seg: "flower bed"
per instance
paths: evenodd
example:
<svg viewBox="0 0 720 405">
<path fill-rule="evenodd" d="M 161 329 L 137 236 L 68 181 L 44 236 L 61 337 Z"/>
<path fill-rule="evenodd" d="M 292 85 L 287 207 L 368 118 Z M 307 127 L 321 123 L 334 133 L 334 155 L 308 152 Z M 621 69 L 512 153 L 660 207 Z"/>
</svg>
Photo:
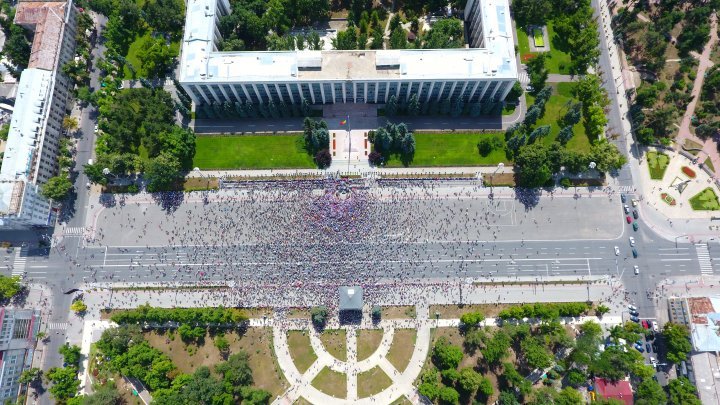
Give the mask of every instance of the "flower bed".
<svg viewBox="0 0 720 405">
<path fill-rule="evenodd" d="M 696 174 L 694 170 L 686 166 L 682 166 L 681 170 L 686 176 L 692 179 L 696 178 Z"/>
<path fill-rule="evenodd" d="M 662 193 L 661 195 L 661 199 L 666 203 L 671 206 L 675 206 L 676 205 L 676 201 L 673 197 L 666 193 Z"/>
</svg>

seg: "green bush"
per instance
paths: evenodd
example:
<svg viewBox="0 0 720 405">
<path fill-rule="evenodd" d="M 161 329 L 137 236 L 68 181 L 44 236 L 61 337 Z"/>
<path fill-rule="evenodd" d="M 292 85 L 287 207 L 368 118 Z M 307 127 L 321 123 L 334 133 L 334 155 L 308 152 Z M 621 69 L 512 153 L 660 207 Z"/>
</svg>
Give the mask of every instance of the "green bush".
<svg viewBox="0 0 720 405">
<path fill-rule="evenodd" d="M 111 320 L 119 324 L 156 323 L 163 324 L 169 322 L 176 322 L 181 324 L 206 325 L 238 324 L 247 321 L 248 317 L 240 309 L 234 308 L 158 308 L 147 305 L 141 305 L 136 309 L 119 312 L 112 315 Z"/>
</svg>

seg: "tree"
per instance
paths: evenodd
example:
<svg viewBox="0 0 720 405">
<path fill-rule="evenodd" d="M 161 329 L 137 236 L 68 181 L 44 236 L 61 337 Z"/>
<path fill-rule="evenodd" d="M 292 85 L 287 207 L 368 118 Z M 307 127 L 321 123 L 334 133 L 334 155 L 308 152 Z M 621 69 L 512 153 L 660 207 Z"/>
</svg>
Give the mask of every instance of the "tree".
<svg viewBox="0 0 720 405">
<path fill-rule="evenodd" d="M 41 369 L 34 367 L 22 372 L 18 380 L 19 384 L 32 384 L 40 381 L 43 373 Z"/>
<path fill-rule="evenodd" d="M 80 347 L 76 345 L 69 345 L 69 343 L 66 343 L 57 350 L 63 357 L 65 363 L 69 365 L 75 366 L 79 365 L 81 356 L 80 351 Z"/>
<path fill-rule="evenodd" d="M 597 169 L 603 172 L 618 170 L 627 162 L 625 156 L 621 154 L 615 145 L 603 140 L 604 141 L 597 142 L 591 146 L 590 156 L 597 165 Z"/>
<path fill-rule="evenodd" d="M 477 311 L 473 312 L 468 312 L 463 314 L 460 318 L 461 323 L 465 325 L 465 326 L 469 328 L 473 328 L 477 327 L 480 323 L 484 321 L 485 318 L 482 312 Z"/>
<path fill-rule="evenodd" d="M 679 377 L 679 378 L 670 380 L 668 385 L 669 403 L 672 405 L 701 405 L 701 401 L 697 398 L 695 386 L 685 377 Z"/>
<path fill-rule="evenodd" d="M 542 112 L 541 106 L 534 104 L 527 111 L 523 123 L 527 127 L 532 127 L 537 121 L 540 117 Z"/>
<path fill-rule="evenodd" d="M 391 117 L 395 116 L 398 106 L 396 97 L 393 93 L 392 95 L 390 95 L 385 105 L 385 112 L 386 116 Z"/>
<path fill-rule="evenodd" d="M 596 310 L 596 314 L 601 317 L 605 314 L 609 312 L 610 312 L 610 308 L 605 305 L 601 304 L 597 306 Z"/>
<path fill-rule="evenodd" d="M 544 369 L 548 367 L 552 364 L 553 360 L 552 356 L 545 347 L 542 342 L 535 338 L 530 338 L 522 341 L 520 345 L 522 354 L 525 361 L 531 368 Z"/>
<path fill-rule="evenodd" d="M 27 67 L 31 52 L 30 42 L 28 40 L 28 31 L 21 26 L 13 24 L 11 25 L 9 35 L 4 45 L 2 52 L 14 66 L 15 69 L 10 70 L 14 77 L 19 78 L 19 75 L 22 70 Z"/>
<path fill-rule="evenodd" d="M 537 92 L 544 88 L 546 81 L 548 77 L 549 73 L 546 67 L 546 62 L 547 54 L 541 53 L 531 59 L 527 63 L 527 68 L 529 75 L 530 80 L 530 84 L 533 88 L 533 92 Z"/>
<path fill-rule="evenodd" d="M 459 394 L 454 388 L 450 387 L 441 387 L 438 393 L 438 398 L 442 404 L 459 404 Z"/>
<path fill-rule="evenodd" d="M 409 158 L 411 159 L 414 155 L 416 146 L 415 139 L 413 133 L 409 132 L 402 138 L 400 146 L 400 151 L 404 158 Z"/>
<path fill-rule="evenodd" d="M 483 136 L 478 143 L 477 148 L 478 146 L 478 151 L 480 155 L 485 157 L 489 155 L 492 151 L 498 149 L 502 147 L 502 141 L 498 137 L 492 136 Z"/>
<path fill-rule="evenodd" d="M 458 381 L 459 386 L 462 390 L 471 395 L 479 388 L 483 381 L 483 376 L 471 368 L 464 368 L 460 370 Z"/>
<path fill-rule="evenodd" d="M 145 13 L 145 18 L 148 24 L 156 30 L 160 32 L 166 32 L 175 36 L 179 36 L 183 26 L 184 20 L 184 3 L 179 0 L 155 0 L 144 3 L 143 9 Z"/>
<path fill-rule="evenodd" d="M 515 168 L 519 186 L 533 188 L 542 186 L 550 180 L 552 176 L 548 153 L 548 147 L 541 143 L 536 143 L 521 147 L 519 150 L 515 160 Z"/>
<path fill-rule="evenodd" d="M 87 311 L 87 305 L 81 300 L 77 300 L 72 303 L 70 309 L 76 313 L 81 314 Z"/>
<path fill-rule="evenodd" d="M 570 104 L 567 111 L 561 120 L 561 125 L 566 126 L 573 126 L 579 122 L 581 118 L 582 104 L 578 102 Z"/>
<path fill-rule="evenodd" d="M 649 378 L 642 381 L 638 386 L 636 392 L 636 399 L 635 403 L 639 405 L 662 405 L 667 403 L 667 398 L 663 389 L 658 382 L 650 378 Z"/>
<path fill-rule="evenodd" d="M 408 45 L 407 35 L 404 29 L 400 26 L 391 31 L 389 42 L 390 49 L 407 49 Z"/>
<path fill-rule="evenodd" d="M 313 323 L 316 327 L 320 328 L 324 327 L 327 320 L 328 312 L 327 308 L 324 306 L 316 306 L 311 309 L 311 319 Z"/>
<path fill-rule="evenodd" d="M 96 344 L 97 349 L 109 358 L 113 358 L 123 353 L 127 352 L 131 344 L 141 342 L 144 340 L 140 326 L 135 324 L 131 325 L 121 325 L 115 328 L 111 328 L 104 330 L 100 338 Z"/>
<path fill-rule="evenodd" d="M 55 201 L 60 201 L 66 198 L 73 186 L 66 173 L 62 173 L 61 175 L 50 178 L 41 189 L 41 193 L 45 198 L 54 200 Z"/>
<path fill-rule="evenodd" d="M 49 390 L 53 397 L 59 402 L 63 402 L 70 398 L 75 396 L 80 386 L 80 381 L 77 377 L 77 367 L 72 366 L 62 368 L 56 367 L 50 369 L 47 374 L 48 380 L 53 383 Z"/>
<path fill-rule="evenodd" d="M 162 153 L 150 161 L 147 166 L 145 173 L 145 179 L 147 182 L 147 187 L 148 191 L 153 192 L 169 190 L 176 186 L 176 183 L 182 179 L 181 166 L 180 162 L 177 157 L 163 151 Z"/>
<path fill-rule="evenodd" d="M 439 394 L 440 388 L 437 383 L 423 382 L 418 386 L 418 390 L 420 394 L 428 398 L 433 401 L 438 398 Z"/>
<path fill-rule="evenodd" d="M 219 350 L 223 357 L 226 357 L 229 352 L 230 345 L 227 339 L 223 334 L 216 336 L 214 339 L 214 343 L 215 347 Z"/>
<path fill-rule="evenodd" d="M 315 161 L 319 169 L 326 169 L 331 165 L 332 161 L 332 157 L 328 149 L 322 149 L 315 154 Z"/>
<path fill-rule="evenodd" d="M 459 48 L 463 46 L 463 31 L 462 22 L 456 18 L 444 18 L 435 22 L 425 37 L 424 49 L 436 49 Z"/>
<path fill-rule="evenodd" d="M 511 340 L 507 333 L 501 330 L 495 332 L 492 338 L 486 342 L 486 346 L 481 352 L 486 363 L 490 365 L 496 365 L 508 355 L 508 350 L 511 345 Z"/>
<path fill-rule="evenodd" d="M 536 139 L 541 138 L 546 136 L 550 134 L 551 126 L 549 125 L 544 125 L 538 127 L 530 133 L 529 137 L 528 138 L 528 142 L 531 143 L 535 142 Z"/>
<path fill-rule="evenodd" d="M 72 131 L 76 130 L 78 127 L 78 122 L 77 118 L 70 116 L 65 116 L 63 119 L 62 125 L 63 129 L 69 130 Z"/>
<path fill-rule="evenodd" d="M 93 394 L 86 396 L 82 398 L 82 405 L 120 405 L 122 403 L 122 396 L 112 381 L 109 381 L 102 385 L 94 387 L 94 391 Z"/>
<path fill-rule="evenodd" d="M 23 287 L 20 283 L 20 276 L 8 276 L 0 275 L 0 298 L 4 300 L 8 300 L 16 295 L 21 291 Z"/>
<path fill-rule="evenodd" d="M 334 48 L 334 49 L 341 50 L 350 50 L 357 49 L 357 44 L 358 40 L 357 33 L 357 29 L 353 26 L 351 26 L 347 29 L 342 31 L 338 31 L 337 36 L 331 40 Z"/>
<path fill-rule="evenodd" d="M 374 150 L 368 155 L 368 159 L 371 165 L 375 166 L 379 166 L 383 161 L 384 159 L 381 153 L 376 150 Z"/>
<path fill-rule="evenodd" d="M 507 95 L 505 101 L 511 103 L 516 103 L 519 101 L 519 97 L 523 94 L 524 91 L 520 82 L 516 81 Z"/>
<path fill-rule="evenodd" d="M 440 370 L 452 369 L 456 369 L 462 359 L 463 355 L 462 349 L 459 347 L 449 343 L 445 337 L 440 337 L 433 348 L 432 357 L 433 362 Z"/>
<path fill-rule="evenodd" d="M 501 391 L 498 400 L 498 405 L 520 405 L 520 403 L 514 393 L 507 391 Z"/>
<path fill-rule="evenodd" d="M 249 356 L 245 351 L 241 351 L 230 356 L 227 361 L 220 363 L 215 366 L 215 371 L 223 376 L 224 382 L 234 387 L 248 386 L 253 384 L 252 370 L 249 365 Z"/>
<path fill-rule="evenodd" d="M 419 115 L 420 109 L 420 105 L 417 94 L 413 93 L 410 97 L 408 104 L 407 110 L 407 114 L 410 116 L 415 116 Z"/>
<path fill-rule="evenodd" d="M 679 363 L 686 360 L 688 355 L 692 350 L 692 346 L 690 342 L 690 336 L 687 328 L 681 325 L 669 322 L 664 325 L 662 333 L 666 341 L 667 353 L 667 360 L 673 363 Z"/>
<path fill-rule="evenodd" d="M 526 28 L 530 25 L 545 25 L 547 16 L 552 15 L 552 3 L 548 0 L 515 0 L 512 2 L 511 11 L 513 16 L 520 27 Z"/>
</svg>

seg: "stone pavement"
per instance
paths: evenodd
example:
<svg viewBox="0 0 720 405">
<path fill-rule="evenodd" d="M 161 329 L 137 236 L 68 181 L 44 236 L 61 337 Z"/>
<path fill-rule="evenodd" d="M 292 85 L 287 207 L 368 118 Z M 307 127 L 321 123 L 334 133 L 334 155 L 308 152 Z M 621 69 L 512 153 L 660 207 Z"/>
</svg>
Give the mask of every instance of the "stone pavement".
<svg viewBox="0 0 720 405">
<path fill-rule="evenodd" d="M 641 189 L 643 200 L 651 207 L 661 213 L 664 217 L 676 220 L 687 219 L 709 219 L 719 213 L 711 211 L 697 211 L 692 209 L 689 199 L 708 187 L 712 188 L 716 194 L 720 195 L 718 188 L 707 173 L 682 154 L 673 151 L 659 150 L 671 157 L 662 180 L 654 180 L 650 178 L 647 156 L 643 158 L 640 163 Z M 676 199 L 676 206 L 671 206 L 661 200 L 661 193 L 666 193 Z M 682 172 L 683 165 L 695 171 L 696 178 L 691 179 Z M 677 191 L 677 187 L 670 186 L 689 181 L 681 194 Z M 654 147 L 647 150 L 654 150 Z"/>
</svg>

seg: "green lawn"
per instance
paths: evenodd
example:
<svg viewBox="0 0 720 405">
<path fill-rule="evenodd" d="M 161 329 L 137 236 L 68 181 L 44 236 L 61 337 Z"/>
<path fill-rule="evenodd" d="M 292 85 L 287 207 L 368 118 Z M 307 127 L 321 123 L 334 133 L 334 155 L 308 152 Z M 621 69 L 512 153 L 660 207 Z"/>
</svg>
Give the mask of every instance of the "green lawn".
<svg viewBox="0 0 720 405">
<path fill-rule="evenodd" d="M 287 335 L 290 354 L 296 366 L 301 373 L 307 371 L 317 358 L 317 355 L 315 354 L 311 345 L 309 336 L 305 333 L 300 331 L 288 331 L 288 335 Z"/>
<path fill-rule="evenodd" d="M 566 106 L 569 100 L 578 101 L 573 99 L 572 94 L 573 83 L 558 83 L 556 84 L 550 84 L 554 89 L 553 93 L 546 104 L 544 116 L 536 123 L 536 128 L 543 125 L 551 125 L 551 130 L 550 135 L 541 139 L 544 144 L 551 144 L 556 141 L 556 138 L 561 128 L 557 121 L 565 115 L 567 110 Z M 566 145 L 567 149 L 585 152 L 589 152 L 590 148 L 590 141 L 586 135 L 581 121 L 573 127 L 575 135 Z M 527 106 L 534 104 L 534 97 L 526 93 Z"/>
<path fill-rule="evenodd" d="M 547 27 L 550 44 L 549 57 L 545 63 L 549 73 L 566 74 L 570 74 L 570 55 L 564 49 L 565 45 L 559 37 L 555 34 L 553 22 L 548 22 Z M 529 39 L 527 34 L 524 29 L 517 27 L 516 32 L 518 42 L 518 46 L 522 63 L 527 62 L 528 58 L 535 54 L 530 52 Z"/>
<path fill-rule="evenodd" d="M 692 197 L 689 201 L 691 205 L 694 210 L 702 210 L 711 211 L 720 210 L 720 203 L 717 196 L 712 188 L 709 187 Z"/>
<path fill-rule="evenodd" d="M 338 398 L 347 398 L 347 379 L 346 374 L 334 371 L 325 366 L 311 383 L 317 389 L 331 396 Z"/>
<path fill-rule="evenodd" d="M 192 166 L 204 169 L 265 169 L 288 168 L 316 168 L 312 157 L 305 152 L 302 135 L 247 135 L 243 136 L 198 136 L 196 140 L 196 152 Z"/>
<path fill-rule="evenodd" d="M 662 180 L 663 177 L 669 162 L 669 156 L 661 152 L 653 151 L 649 151 L 647 154 L 648 166 L 650 174 L 651 179 L 656 180 Z"/>
<path fill-rule="evenodd" d="M 392 380 L 387 375 L 379 366 L 375 366 L 375 367 L 367 371 L 359 373 L 357 376 L 357 391 L 359 399 L 371 396 L 381 392 L 392 385 Z"/>
<path fill-rule="evenodd" d="M 495 165 L 501 162 L 510 163 L 504 153 L 504 134 L 480 133 L 450 133 L 428 134 L 420 133 L 415 135 L 416 143 L 416 150 L 414 158 L 410 165 L 416 167 L 474 166 Z M 481 137 L 497 137 L 501 142 L 503 146 L 494 150 L 487 156 L 481 156 L 478 151 L 477 144 Z M 403 164 L 398 157 L 393 156 L 386 163 L 386 167 L 403 167 Z"/>
</svg>

